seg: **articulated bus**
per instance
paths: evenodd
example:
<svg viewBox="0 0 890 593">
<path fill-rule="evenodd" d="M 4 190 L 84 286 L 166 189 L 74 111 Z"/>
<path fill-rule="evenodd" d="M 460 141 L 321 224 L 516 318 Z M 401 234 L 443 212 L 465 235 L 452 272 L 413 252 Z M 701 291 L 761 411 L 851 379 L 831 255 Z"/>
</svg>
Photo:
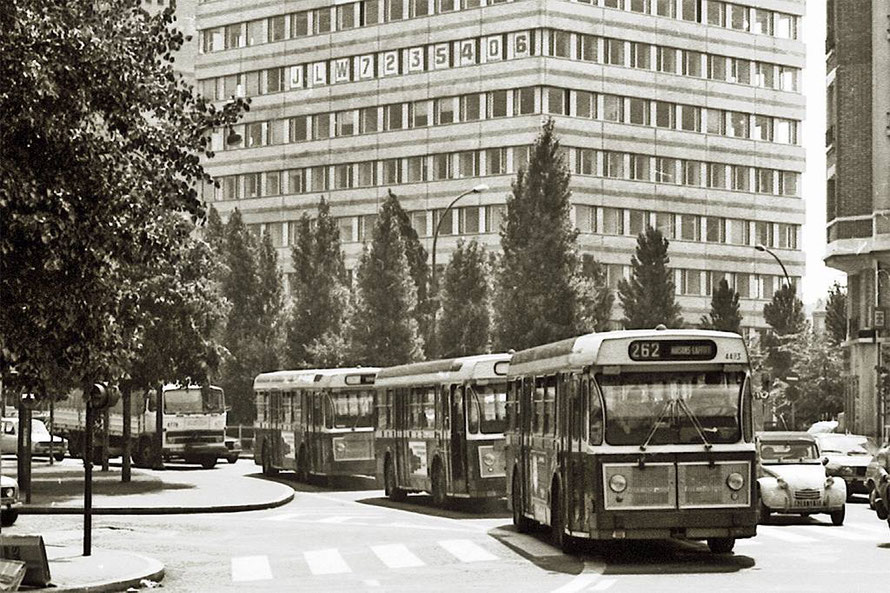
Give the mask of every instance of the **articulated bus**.
<svg viewBox="0 0 890 593">
<path fill-rule="evenodd" d="M 376 385 L 376 425 L 377 477 L 390 498 L 397 501 L 404 500 L 408 492 L 427 492 L 432 494 L 435 504 L 442 506 L 451 498 L 472 498 L 501 497 L 505 496 L 504 433 L 506 422 L 506 377 L 510 354 L 488 354 L 410 364 L 383 369 L 378 373 Z"/>
<path fill-rule="evenodd" d="M 698 330 L 666 330 L 661 326 L 655 329 L 594 333 L 515 353 L 509 368 L 506 446 L 509 492 L 507 498 L 517 530 L 526 531 L 535 523 L 549 525 L 555 545 L 568 550 L 581 539 L 704 539 L 713 553 L 730 553 L 737 539 L 755 536 L 757 519 L 755 466 L 749 358 L 744 340 L 738 334 Z"/>
<path fill-rule="evenodd" d="M 262 465 L 264 475 L 273 475 L 282 469 L 296 472 L 298 479 L 306 481 L 312 476 L 325 477 L 374 476 L 373 386 L 378 369 L 369 367 L 280 371 L 259 374 L 254 381 L 257 415 L 254 455 L 255 464 Z"/>
</svg>

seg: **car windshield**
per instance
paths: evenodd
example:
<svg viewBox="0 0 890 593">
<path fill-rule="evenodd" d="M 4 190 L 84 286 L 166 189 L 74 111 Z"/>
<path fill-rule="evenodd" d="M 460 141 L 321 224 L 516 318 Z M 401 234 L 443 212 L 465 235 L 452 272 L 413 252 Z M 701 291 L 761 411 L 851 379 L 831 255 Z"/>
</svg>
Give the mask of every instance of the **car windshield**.
<svg viewBox="0 0 890 593">
<path fill-rule="evenodd" d="M 40 437 L 47 439 L 50 439 L 50 434 L 45 424 L 40 420 L 32 419 L 31 424 L 32 440 L 35 436 Z"/>
<path fill-rule="evenodd" d="M 823 454 L 835 454 L 853 456 L 872 456 L 876 451 L 877 447 L 868 437 L 853 435 L 833 435 L 827 436 L 819 437 L 819 441 Z"/>
<path fill-rule="evenodd" d="M 330 402 L 333 408 L 333 427 L 340 428 L 371 427 L 373 420 L 373 397 L 371 391 L 347 391 L 345 392 L 335 392 L 330 395 Z"/>
<path fill-rule="evenodd" d="M 770 441 L 761 442 L 760 451 L 761 462 L 766 465 L 778 464 L 820 463 L 817 448 L 815 442 L 804 440 L 790 440 L 780 441 L 768 440 Z"/>
<path fill-rule="evenodd" d="M 721 371 L 685 372 L 650 372 L 613 375 L 598 374 L 596 378 L 603 394 L 606 410 L 606 441 L 613 445 L 642 445 L 649 439 L 650 444 L 702 443 L 702 434 L 710 443 L 731 443 L 740 440 L 739 407 L 746 376 L 745 372 L 725 372 Z"/>
<path fill-rule="evenodd" d="M 195 387 L 186 389 L 178 388 L 164 391 L 164 409 L 166 414 L 188 414 L 219 413 L 224 411 L 225 407 L 223 390 L 217 387 L 211 387 L 206 390 Z"/>
</svg>

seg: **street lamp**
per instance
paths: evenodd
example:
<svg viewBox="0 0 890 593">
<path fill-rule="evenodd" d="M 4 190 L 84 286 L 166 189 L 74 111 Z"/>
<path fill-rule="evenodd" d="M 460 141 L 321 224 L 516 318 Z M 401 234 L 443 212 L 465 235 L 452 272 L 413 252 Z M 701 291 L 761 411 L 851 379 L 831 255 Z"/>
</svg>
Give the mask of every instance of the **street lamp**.
<svg viewBox="0 0 890 593">
<path fill-rule="evenodd" d="M 438 308 L 438 295 L 436 278 L 437 274 L 436 261 L 436 252 L 438 236 L 442 222 L 449 213 L 456 202 L 467 195 L 480 193 L 489 189 L 488 184 L 479 184 L 471 189 L 463 192 L 456 196 L 448 205 L 440 215 L 434 228 L 432 243 L 432 251 L 431 260 L 432 266 L 430 283 L 434 301 L 434 305 L 433 314 L 431 322 L 431 329 L 430 342 L 433 343 L 435 339 L 436 325 L 436 320 Z"/>
<path fill-rule="evenodd" d="M 777 255 L 772 251 L 761 244 L 757 244 L 754 248 L 758 251 L 767 253 L 773 257 L 779 264 L 783 272 L 785 279 L 786 283 L 790 288 L 791 282 L 789 276 L 785 267 L 783 263 Z"/>
</svg>

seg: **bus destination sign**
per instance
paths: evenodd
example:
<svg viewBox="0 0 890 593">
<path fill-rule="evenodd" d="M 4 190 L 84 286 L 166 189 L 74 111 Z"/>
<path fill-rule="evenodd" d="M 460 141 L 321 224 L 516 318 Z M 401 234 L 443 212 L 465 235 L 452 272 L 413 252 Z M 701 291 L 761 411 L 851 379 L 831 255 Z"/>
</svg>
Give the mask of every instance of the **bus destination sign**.
<svg viewBox="0 0 890 593">
<path fill-rule="evenodd" d="M 628 354 L 633 361 L 698 361 L 713 360 L 717 354 L 717 344 L 711 340 L 636 340 L 629 343 Z"/>
</svg>

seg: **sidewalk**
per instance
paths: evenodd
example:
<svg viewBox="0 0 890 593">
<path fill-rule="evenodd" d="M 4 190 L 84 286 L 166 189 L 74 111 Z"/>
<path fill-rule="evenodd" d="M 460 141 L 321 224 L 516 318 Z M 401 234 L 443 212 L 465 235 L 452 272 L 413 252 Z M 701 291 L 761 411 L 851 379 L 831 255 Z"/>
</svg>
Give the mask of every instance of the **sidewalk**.
<svg viewBox="0 0 890 593">
<path fill-rule="evenodd" d="M 164 470 L 132 469 L 132 481 L 122 484 L 120 463 L 113 462 L 109 472 L 102 472 L 99 467 L 93 466 L 93 515 L 134 515 L 231 512 L 266 509 L 284 505 L 294 498 L 294 490 L 288 486 L 249 475 L 260 473 L 251 459 L 241 459 L 235 467 L 222 463 L 213 470 L 201 470 L 194 467 L 171 464 Z M 109 591 L 123 591 L 131 587 L 150 586 L 164 577 L 164 566 L 154 559 L 124 551 L 94 549 L 91 556 L 85 558 L 80 547 L 61 547 L 46 545 L 54 593 Z M 83 514 L 84 469 L 81 460 L 67 459 L 52 466 L 38 460 L 32 465 L 32 501 L 21 509 L 21 514 Z M 3 473 L 14 471 L 15 459 L 4 458 Z M 220 488 L 221 472 L 225 472 L 225 489 Z"/>
</svg>

